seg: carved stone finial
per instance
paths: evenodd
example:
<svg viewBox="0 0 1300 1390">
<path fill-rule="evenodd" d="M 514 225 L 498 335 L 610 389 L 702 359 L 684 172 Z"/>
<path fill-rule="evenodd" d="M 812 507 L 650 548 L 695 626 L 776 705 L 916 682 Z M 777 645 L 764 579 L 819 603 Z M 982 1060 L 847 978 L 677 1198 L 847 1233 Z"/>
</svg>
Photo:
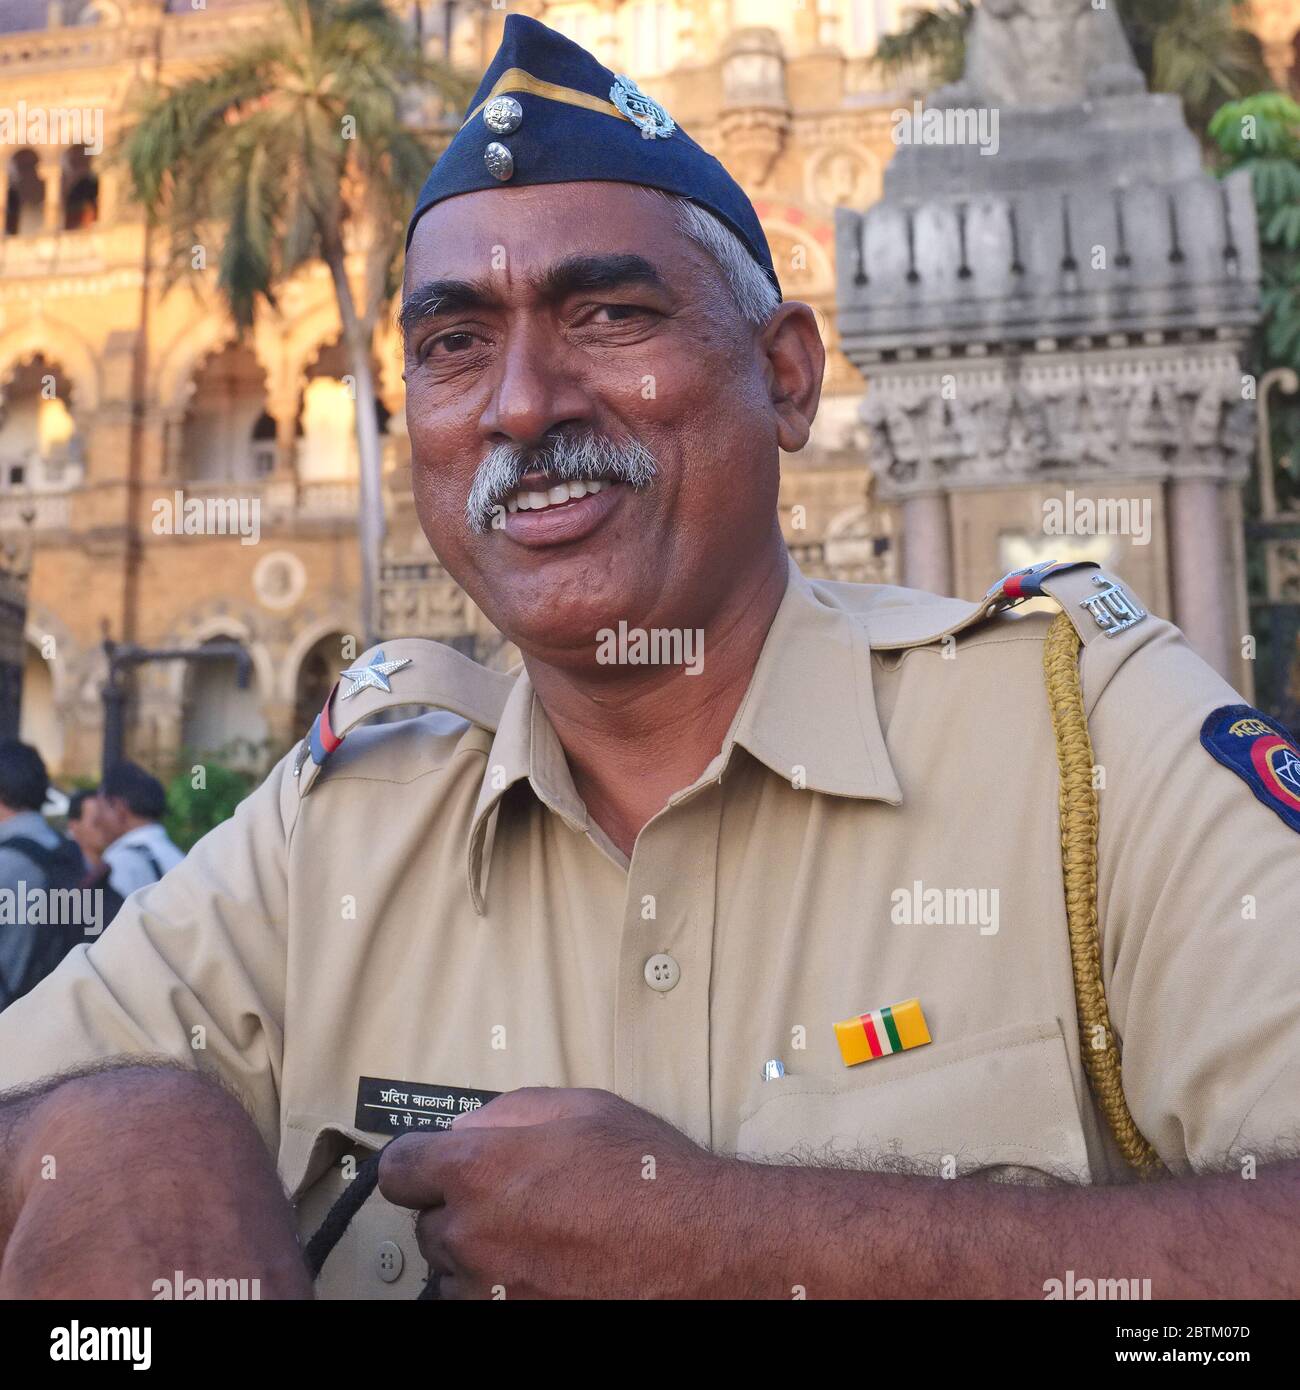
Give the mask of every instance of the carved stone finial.
<svg viewBox="0 0 1300 1390">
<path fill-rule="evenodd" d="M 1143 91 L 1144 83 L 1113 5 L 1094 7 L 1093 0 L 984 0 L 977 10 L 970 31 L 963 80 L 932 98 L 940 105 L 1013 106 L 1056 106 L 1076 104 L 1094 96 Z"/>
</svg>

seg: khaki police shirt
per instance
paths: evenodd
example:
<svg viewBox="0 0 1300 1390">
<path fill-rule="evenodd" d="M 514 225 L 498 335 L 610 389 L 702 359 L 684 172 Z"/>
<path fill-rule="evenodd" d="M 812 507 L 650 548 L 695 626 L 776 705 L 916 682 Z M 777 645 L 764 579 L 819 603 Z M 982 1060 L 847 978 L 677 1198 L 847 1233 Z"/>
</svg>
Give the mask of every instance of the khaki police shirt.
<svg viewBox="0 0 1300 1390">
<path fill-rule="evenodd" d="M 629 862 L 586 816 L 558 741 L 525 673 L 489 673 L 444 646 L 412 640 L 386 642 L 387 658 L 411 657 L 386 696 L 370 689 L 331 708 L 344 742 L 319 769 L 300 749 L 160 883 L 135 893 L 108 931 L 0 1018 L 0 1086 L 115 1054 L 162 1054 L 220 1073 L 245 1099 L 297 1204 L 305 1239 L 343 1188 L 349 1163 L 388 1137 L 356 1126 L 359 1077 L 377 1078 L 402 1096 L 441 1086 L 497 1092 L 528 1085 L 607 1087 L 719 1151 L 766 1158 L 909 1161 L 921 1171 L 1108 1181 L 1128 1176 L 1092 1100 L 1081 1063 L 1061 880 L 1057 761 L 1041 662 L 1050 614 L 1005 612 L 897 588 L 807 581 L 795 568 L 741 707 L 716 759 L 642 829 Z M 1300 1023 L 1297 835 L 1197 742 L 1204 716 L 1239 697 L 1154 615 L 1111 638 L 1088 619 L 1088 568 L 1049 585 L 1080 629 L 1085 700 L 1100 778 L 1099 895 L 1104 977 L 1132 1115 L 1170 1168 L 1182 1174 L 1252 1153 L 1262 1161 L 1293 1139 L 1300 1116 Z M 408 1214 L 372 1196 L 321 1276 L 324 1295 L 414 1297 L 425 1273 Z M 847 1068 L 836 1046 L 834 1021 L 917 996 L 933 1043 Z M 387 705 L 415 701 L 436 710 L 400 723 L 352 727 Z M 769 1058 L 784 1062 L 784 1078 L 762 1079 Z"/>
</svg>

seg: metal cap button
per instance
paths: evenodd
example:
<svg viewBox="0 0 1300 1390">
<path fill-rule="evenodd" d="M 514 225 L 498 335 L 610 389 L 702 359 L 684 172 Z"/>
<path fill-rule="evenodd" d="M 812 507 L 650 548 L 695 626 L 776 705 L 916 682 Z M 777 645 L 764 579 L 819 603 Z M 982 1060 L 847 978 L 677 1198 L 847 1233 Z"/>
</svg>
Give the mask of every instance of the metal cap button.
<svg viewBox="0 0 1300 1390">
<path fill-rule="evenodd" d="M 501 96 L 490 101 L 483 110 L 483 119 L 485 124 L 493 133 L 501 135 L 514 133 L 522 123 L 523 111 L 521 104 L 511 96 Z"/>
<path fill-rule="evenodd" d="M 644 974 L 647 984 L 657 992 L 666 992 L 672 990 L 680 980 L 681 973 L 679 965 L 673 957 L 665 953 L 656 953 L 645 962 Z"/>
<path fill-rule="evenodd" d="M 514 170 L 513 156 L 508 148 L 499 142 L 493 141 L 486 146 L 484 153 L 484 162 L 489 173 L 497 179 L 504 182 L 512 177 Z"/>
<path fill-rule="evenodd" d="M 378 1249 L 376 1259 L 377 1272 L 381 1280 L 387 1283 L 395 1282 L 401 1275 L 404 1265 L 404 1257 L 401 1248 L 394 1241 L 383 1241 Z"/>
</svg>

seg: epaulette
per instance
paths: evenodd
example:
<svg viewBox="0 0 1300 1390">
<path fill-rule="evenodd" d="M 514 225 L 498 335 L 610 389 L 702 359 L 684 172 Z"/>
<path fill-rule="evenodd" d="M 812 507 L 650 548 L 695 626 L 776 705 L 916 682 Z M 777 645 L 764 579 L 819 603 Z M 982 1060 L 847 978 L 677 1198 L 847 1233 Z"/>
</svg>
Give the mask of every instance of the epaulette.
<svg viewBox="0 0 1300 1390">
<path fill-rule="evenodd" d="M 1137 625 L 1148 614 L 1120 583 L 1091 561 L 1044 562 L 1011 571 L 990 588 L 977 604 L 954 599 L 942 601 L 939 624 L 927 623 L 919 633 L 914 619 L 900 608 L 896 619 L 888 612 L 873 614 L 869 621 L 871 647 L 877 651 L 900 650 L 929 645 L 970 630 L 1030 599 L 1049 596 L 1067 613 L 1084 646 L 1103 637 L 1116 637 Z"/>
<path fill-rule="evenodd" d="M 447 712 L 494 733 L 514 682 L 514 676 L 484 668 L 447 645 L 425 639 L 406 638 L 389 641 L 368 650 L 340 676 L 294 756 L 293 771 L 301 796 L 307 793 L 322 768 L 353 727 L 386 708 L 417 705 Z"/>
</svg>

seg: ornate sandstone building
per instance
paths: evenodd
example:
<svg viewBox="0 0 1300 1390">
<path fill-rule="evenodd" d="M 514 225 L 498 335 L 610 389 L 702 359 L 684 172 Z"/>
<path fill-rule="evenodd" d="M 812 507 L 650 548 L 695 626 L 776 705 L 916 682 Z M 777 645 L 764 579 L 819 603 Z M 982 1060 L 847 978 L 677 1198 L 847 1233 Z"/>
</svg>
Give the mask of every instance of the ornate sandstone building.
<svg viewBox="0 0 1300 1390">
<path fill-rule="evenodd" d="M 251 657 L 252 679 L 241 689 L 234 662 L 163 663 L 139 669 L 129 711 L 128 748 L 159 766 L 182 748 L 252 758 L 287 746 L 307 725 L 340 667 L 343 638 L 359 632 L 355 449 L 336 310 L 326 269 L 298 278 L 243 343 L 202 281 L 164 293 L 145 238 L 143 213 L 126 199 L 121 175 L 106 159 L 134 90 L 157 74 L 172 81 L 274 19 L 270 0 L 5 0 L 0 7 L 0 114 L 11 114 L 0 134 L 0 543 L 28 581 L 22 673 L 21 728 L 61 774 L 94 774 L 100 755 L 105 638 L 163 649 L 234 640 Z M 897 95 L 882 90 L 868 60 L 879 34 L 897 22 L 896 0 L 605 0 L 520 6 L 579 40 L 644 85 L 744 181 L 765 223 L 787 292 L 814 303 L 834 343 L 833 209 L 878 197 Z M 833 351 L 825 405 L 812 448 L 789 461 L 782 507 L 790 541 L 809 570 L 856 578 L 890 575 L 889 516 L 871 507 L 855 369 Z M 485 660 L 508 660 L 499 638 L 441 571 L 417 529 L 411 506 L 399 343 L 389 330 L 374 344 L 384 445 L 387 532 L 383 630 L 449 639 Z M 394 0 L 414 39 L 479 73 L 496 45 L 505 10 L 481 3 Z M 258 501 L 258 536 L 186 533 L 185 506 L 217 500 L 238 530 L 238 502 Z M 102 117 L 102 132 L 60 129 L 54 116 L 79 112 Z"/>
<path fill-rule="evenodd" d="M 344 638 L 359 632 L 354 415 L 327 271 L 300 275 L 242 343 L 202 280 L 164 292 L 142 212 L 125 197 L 121 174 L 106 159 L 135 91 L 157 76 L 173 81 L 275 20 L 272 0 L 0 0 L 0 610 L 14 613 L 26 588 L 24 640 L 0 655 L 0 715 L 22 679 L 21 728 L 62 775 L 94 774 L 100 758 L 105 639 L 160 649 L 235 641 L 251 659 L 251 681 L 241 686 L 232 660 L 141 667 L 129 706 L 128 749 L 160 767 L 182 749 L 257 760 L 288 745 L 308 724 L 341 666 Z M 865 209 L 880 199 L 896 112 L 911 96 L 888 89 L 870 61 L 880 35 L 897 27 L 907 0 L 526 0 L 517 7 L 559 28 L 638 81 L 744 182 L 766 228 L 786 292 L 818 308 L 831 350 L 825 402 L 810 449 L 786 460 L 781 512 L 791 546 L 808 572 L 852 579 L 895 579 L 896 504 L 876 501 L 873 471 L 891 466 L 859 414 L 863 379 L 841 350 L 836 316 L 835 209 Z M 436 636 L 495 663 L 512 655 L 435 562 L 412 516 L 399 344 L 390 329 L 374 342 L 389 527 L 383 581 L 384 631 Z M 391 0 L 417 42 L 477 74 L 495 47 L 505 8 L 482 0 Z M 1253 0 L 1275 65 L 1294 53 L 1294 5 Z M 233 534 L 193 533 L 185 505 L 217 503 Z"/>
</svg>

